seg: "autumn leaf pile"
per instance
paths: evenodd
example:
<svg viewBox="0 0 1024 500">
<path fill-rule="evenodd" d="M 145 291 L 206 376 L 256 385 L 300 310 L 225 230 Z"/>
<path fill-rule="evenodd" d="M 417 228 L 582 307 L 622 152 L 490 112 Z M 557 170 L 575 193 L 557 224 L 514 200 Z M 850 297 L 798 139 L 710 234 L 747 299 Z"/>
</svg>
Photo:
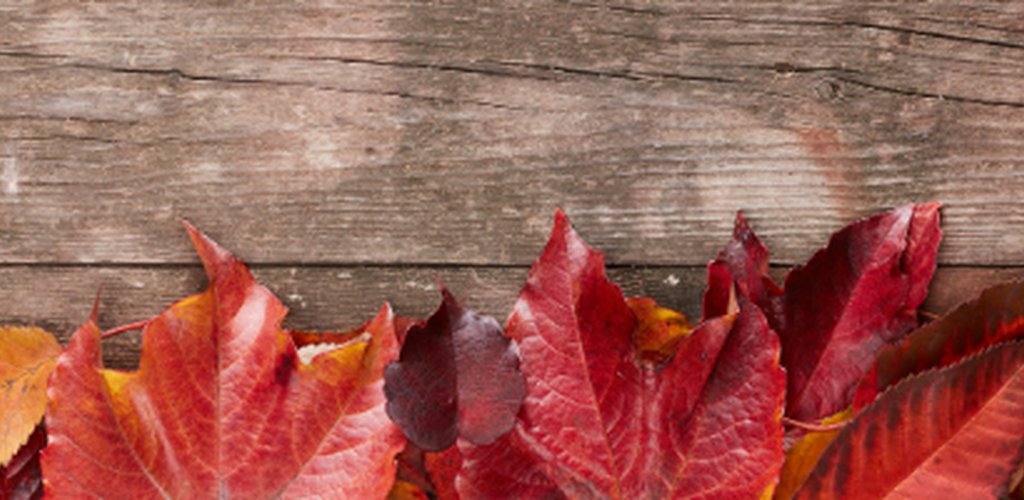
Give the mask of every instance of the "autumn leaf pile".
<svg viewBox="0 0 1024 500">
<path fill-rule="evenodd" d="M 917 309 L 925 299 L 941 237 L 938 203 L 904 206 L 846 226 L 805 264 L 792 269 L 780 287 L 769 276 L 769 252 L 740 214 L 732 238 L 708 266 L 701 318 L 696 323 L 645 298 L 627 298 L 605 275 L 603 255 L 585 244 L 559 210 L 549 242 L 534 265 L 505 325 L 464 308 L 443 285 L 440 307 L 423 320 L 395 316 L 387 305 L 363 326 L 346 332 L 324 334 L 281 330 L 286 310 L 231 254 L 186 223 L 209 278 L 207 291 L 174 304 L 143 324 L 143 349 L 138 371 L 122 372 L 103 368 L 96 307 L 65 348 L 38 328 L 0 328 L 0 378 L 4 382 L 0 434 L 0 498 L 371 498 L 715 499 L 1024 498 L 1018 489 L 1024 455 L 1024 283 L 992 287 L 942 318 L 923 323 Z"/>
</svg>

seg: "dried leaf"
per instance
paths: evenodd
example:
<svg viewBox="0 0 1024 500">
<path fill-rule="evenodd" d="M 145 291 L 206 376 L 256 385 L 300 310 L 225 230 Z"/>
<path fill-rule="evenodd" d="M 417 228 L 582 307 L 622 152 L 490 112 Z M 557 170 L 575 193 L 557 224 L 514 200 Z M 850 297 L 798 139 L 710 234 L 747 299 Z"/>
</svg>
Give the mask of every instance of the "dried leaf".
<svg viewBox="0 0 1024 500">
<path fill-rule="evenodd" d="M 0 384 L 2 400 L 0 404 L 0 466 L 6 465 L 35 431 L 43 416 L 47 405 L 46 382 L 56 365 L 56 361 L 61 352 L 61 347 L 53 335 L 38 328 L 0 327 Z"/>
<path fill-rule="evenodd" d="M 46 416 L 51 441 L 41 457 L 47 492 L 60 498 L 78 496 L 148 498 L 285 498 L 327 495 L 355 498 L 385 498 L 391 488 L 395 471 L 394 459 L 405 440 L 384 413 L 383 366 L 398 354 L 390 309 L 386 307 L 364 329 L 371 339 L 318 355 L 309 365 L 300 365 L 292 338 L 278 326 L 286 310 L 267 290 L 255 283 L 245 266 L 222 248 L 188 226 L 211 283 L 204 293 L 178 302 L 148 323 L 143 333 L 143 352 L 137 373 L 103 370 L 95 309 L 89 322 L 79 329 L 60 358 L 48 392 L 52 402 Z"/>
</svg>

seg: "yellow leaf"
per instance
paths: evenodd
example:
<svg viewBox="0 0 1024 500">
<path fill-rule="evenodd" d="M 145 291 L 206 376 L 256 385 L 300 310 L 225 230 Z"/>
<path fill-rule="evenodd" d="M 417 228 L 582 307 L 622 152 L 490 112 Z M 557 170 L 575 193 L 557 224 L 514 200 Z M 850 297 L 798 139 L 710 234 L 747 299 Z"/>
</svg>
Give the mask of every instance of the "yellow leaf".
<svg viewBox="0 0 1024 500">
<path fill-rule="evenodd" d="M 47 403 L 46 388 L 47 380 L 56 366 L 56 359 L 61 353 L 61 347 L 52 334 L 37 328 L 0 327 L 0 462 L 5 466 L 35 429 L 45 411 Z"/>
<path fill-rule="evenodd" d="M 636 358 L 643 367 L 657 367 L 662 365 L 672 357 L 682 340 L 693 331 L 685 316 L 680 313 L 664 308 L 658 307 L 654 300 L 649 298 L 629 298 L 627 303 L 637 316 L 638 324 L 633 340 L 634 350 L 636 354 Z"/>
<path fill-rule="evenodd" d="M 820 456 L 831 443 L 839 432 L 839 429 L 833 431 L 819 432 L 810 432 L 797 442 L 787 451 L 780 476 L 780 480 L 775 491 L 774 500 L 789 500 L 802 485 L 817 463 Z M 853 414 L 852 409 L 847 409 L 823 420 L 821 424 L 826 426 L 844 422 L 852 418 Z"/>
</svg>

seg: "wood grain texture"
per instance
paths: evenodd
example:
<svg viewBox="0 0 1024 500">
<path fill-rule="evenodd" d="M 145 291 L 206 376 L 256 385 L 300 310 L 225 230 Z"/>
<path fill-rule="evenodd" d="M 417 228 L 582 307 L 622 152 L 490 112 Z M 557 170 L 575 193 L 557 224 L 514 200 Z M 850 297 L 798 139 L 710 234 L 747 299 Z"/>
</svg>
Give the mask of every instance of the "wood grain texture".
<svg viewBox="0 0 1024 500">
<path fill-rule="evenodd" d="M 308 266 L 304 267 L 255 267 L 251 270 L 259 282 L 269 288 L 290 309 L 283 326 L 292 330 L 343 331 L 360 325 L 373 317 L 385 302 L 390 303 L 397 314 L 424 319 L 437 308 L 442 300 L 434 278 L 441 280 L 463 304 L 479 313 L 489 315 L 504 323 L 526 278 L 528 268 L 449 267 L 425 268 Z M 40 326 L 56 334 L 61 343 L 66 343 L 76 328 L 88 318 L 98 288 L 102 285 L 99 321 L 102 330 L 151 318 L 176 301 L 202 291 L 206 281 L 201 266 L 176 266 L 163 268 L 75 266 L 52 268 L 33 266 L 0 267 L 0 282 L 20 283 L 24 286 L 0 288 L 0 316 L 4 323 Z M 621 268 L 609 270 L 609 277 L 618 283 L 628 296 L 651 296 L 661 304 L 684 312 L 695 321 L 699 319 L 704 275 L 703 268 Z M 128 332 L 105 340 L 105 360 L 110 367 L 125 368 L 136 364 L 141 342 L 140 332 Z"/>
<path fill-rule="evenodd" d="M 259 282 L 270 289 L 290 310 L 283 327 L 297 330 L 344 331 L 371 319 L 385 302 L 390 303 L 398 315 L 426 318 L 441 302 L 435 279 L 441 280 L 469 309 L 491 316 L 503 325 L 527 276 L 528 268 L 457 267 L 415 268 L 351 266 L 255 267 L 251 270 Z M 103 330 L 151 318 L 176 301 L 203 290 L 206 281 L 201 266 L 139 267 L 67 266 L 60 267 L 0 266 L 0 282 L 19 285 L 0 288 L 0 317 L 7 324 L 40 326 L 56 334 L 62 343 L 66 343 L 75 329 L 88 318 L 97 290 L 102 286 L 99 322 Z M 705 269 L 700 267 L 609 268 L 608 277 L 622 288 L 625 296 L 652 296 L 661 306 L 681 311 L 694 322 L 700 319 L 701 297 L 705 287 Z M 1024 269 L 975 269 L 943 268 L 938 271 L 922 310 L 938 316 L 976 295 L 987 286 L 1013 279 L 1024 279 Z M 142 345 L 140 332 L 127 332 L 104 341 L 106 365 L 123 369 L 135 366 Z M 773 279 L 781 283 L 788 269 L 772 268 Z"/>
<path fill-rule="evenodd" d="M 1024 7 L 1015 3 L 744 2 L 725 4 L 531 2 L 514 4 L 459 1 L 445 3 L 347 2 L 295 5 L 288 3 L 29 3 L 0 7 L 0 263 L 194 263 L 194 257 L 174 219 L 184 216 L 250 262 L 284 264 L 420 264 L 529 265 L 548 234 L 553 208 L 563 206 L 588 242 L 605 251 L 613 264 L 702 265 L 728 236 L 735 210 L 744 209 L 781 264 L 804 261 L 836 229 L 854 219 L 910 201 L 944 201 L 943 265 L 1024 265 L 1024 181 L 1020 158 L 1024 158 Z"/>
<path fill-rule="evenodd" d="M 554 207 L 563 207 L 587 243 L 604 252 L 628 295 L 651 295 L 664 305 L 697 315 L 704 266 L 728 239 L 736 210 L 743 210 L 780 265 L 803 263 L 837 229 L 856 219 L 908 202 L 942 201 L 945 236 L 928 310 L 941 311 L 997 280 L 1024 277 L 1024 4 L 969 2 L 514 2 L 382 2 L 0 2 L 0 323 L 37 324 L 67 336 L 86 317 L 99 284 L 104 282 L 102 327 L 144 319 L 204 285 L 198 262 L 177 219 L 185 217 L 244 260 L 292 308 L 288 327 L 320 329 L 352 327 L 390 300 L 402 315 L 426 316 L 437 304 L 434 272 L 473 308 L 502 319 L 549 234 Z M 139 336 L 112 338 L 108 358 L 115 366 L 131 366 Z"/>
</svg>

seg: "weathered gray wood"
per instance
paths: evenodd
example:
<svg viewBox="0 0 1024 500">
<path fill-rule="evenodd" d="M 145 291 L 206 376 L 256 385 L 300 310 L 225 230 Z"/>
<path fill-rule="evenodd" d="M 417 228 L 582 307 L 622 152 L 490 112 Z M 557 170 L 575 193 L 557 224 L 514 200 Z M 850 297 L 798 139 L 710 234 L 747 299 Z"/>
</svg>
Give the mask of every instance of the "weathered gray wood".
<svg viewBox="0 0 1024 500">
<path fill-rule="evenodd" d="M 527 268 L 448 267 L 444 268 L 324 267 L 254 267 L 253 272 L 259 281 L 273 291 L 290 310 L 283 325 L 288 329 L 338 331 L 354 328 L 372 317 L 386 301 L 391 304 L 397 314 L 425 318 L 440 304 L 434 275 L 470 308 L 504 322 L 526 277 Z M 88 318 L 98 286 L 103 286 L 99 315 L 100 327 L 106 329 L 147 319 L 185 296 L 201 292 L 206 283 L 201 268 L 192 266 L 147 268 L 0 266 L 0 282 L 19 284 L 0 288 L 0 324 L 32 325 L 46 328 L 66 344 L 72 332 Z M 695 322 L 700 316 L 700 298 L 704 288 L 704 268 L 694 267 L 670 267 L 666 268 L 612 268 L 607 275 L 621 286 L 626 296 L 647 296 L 655 298 L 660 305 L 683 312 Z M 1024 278 L 1024 270 L 942 268 L 935 277 L 929 298 L 922 310 L 940 315 L 990 285 L 1007 280 Z M 128 332 L 104 341 L 106 364 L 115 368 L 130 368 L 137 360 L 141 342 L 140 332 Z M 778 267 L 772 271 L 779 282 L 787 270 Z"/>
<path fill-rule="evenodd" d="M 825 242 L 829 233 L 858 217 L 911 201 L 944 201 L 943 264 L 1024 266 L 1024 133 L 1024 7 L 1017 3 L 746 2 L 696 5 L 662 2 L 591 4 L 552 2 L 483 4 L 461 0 L 449 3 L 323 3 L 317 6 L 265 3 L 32 3 L 0 6 L 0 263 L 195 263 L 195 258 L 175 218 L 186 217 L 248 262 L 286 264 L 422 264 L 529 265 L 546 239 L 555 206 L 564 207 L 582 234 L 615 264 L 700 266 L 713 256 L 728 236 L 735 210 L 743 208 L 779 263 L 798 264 Z"/>
</svg>

